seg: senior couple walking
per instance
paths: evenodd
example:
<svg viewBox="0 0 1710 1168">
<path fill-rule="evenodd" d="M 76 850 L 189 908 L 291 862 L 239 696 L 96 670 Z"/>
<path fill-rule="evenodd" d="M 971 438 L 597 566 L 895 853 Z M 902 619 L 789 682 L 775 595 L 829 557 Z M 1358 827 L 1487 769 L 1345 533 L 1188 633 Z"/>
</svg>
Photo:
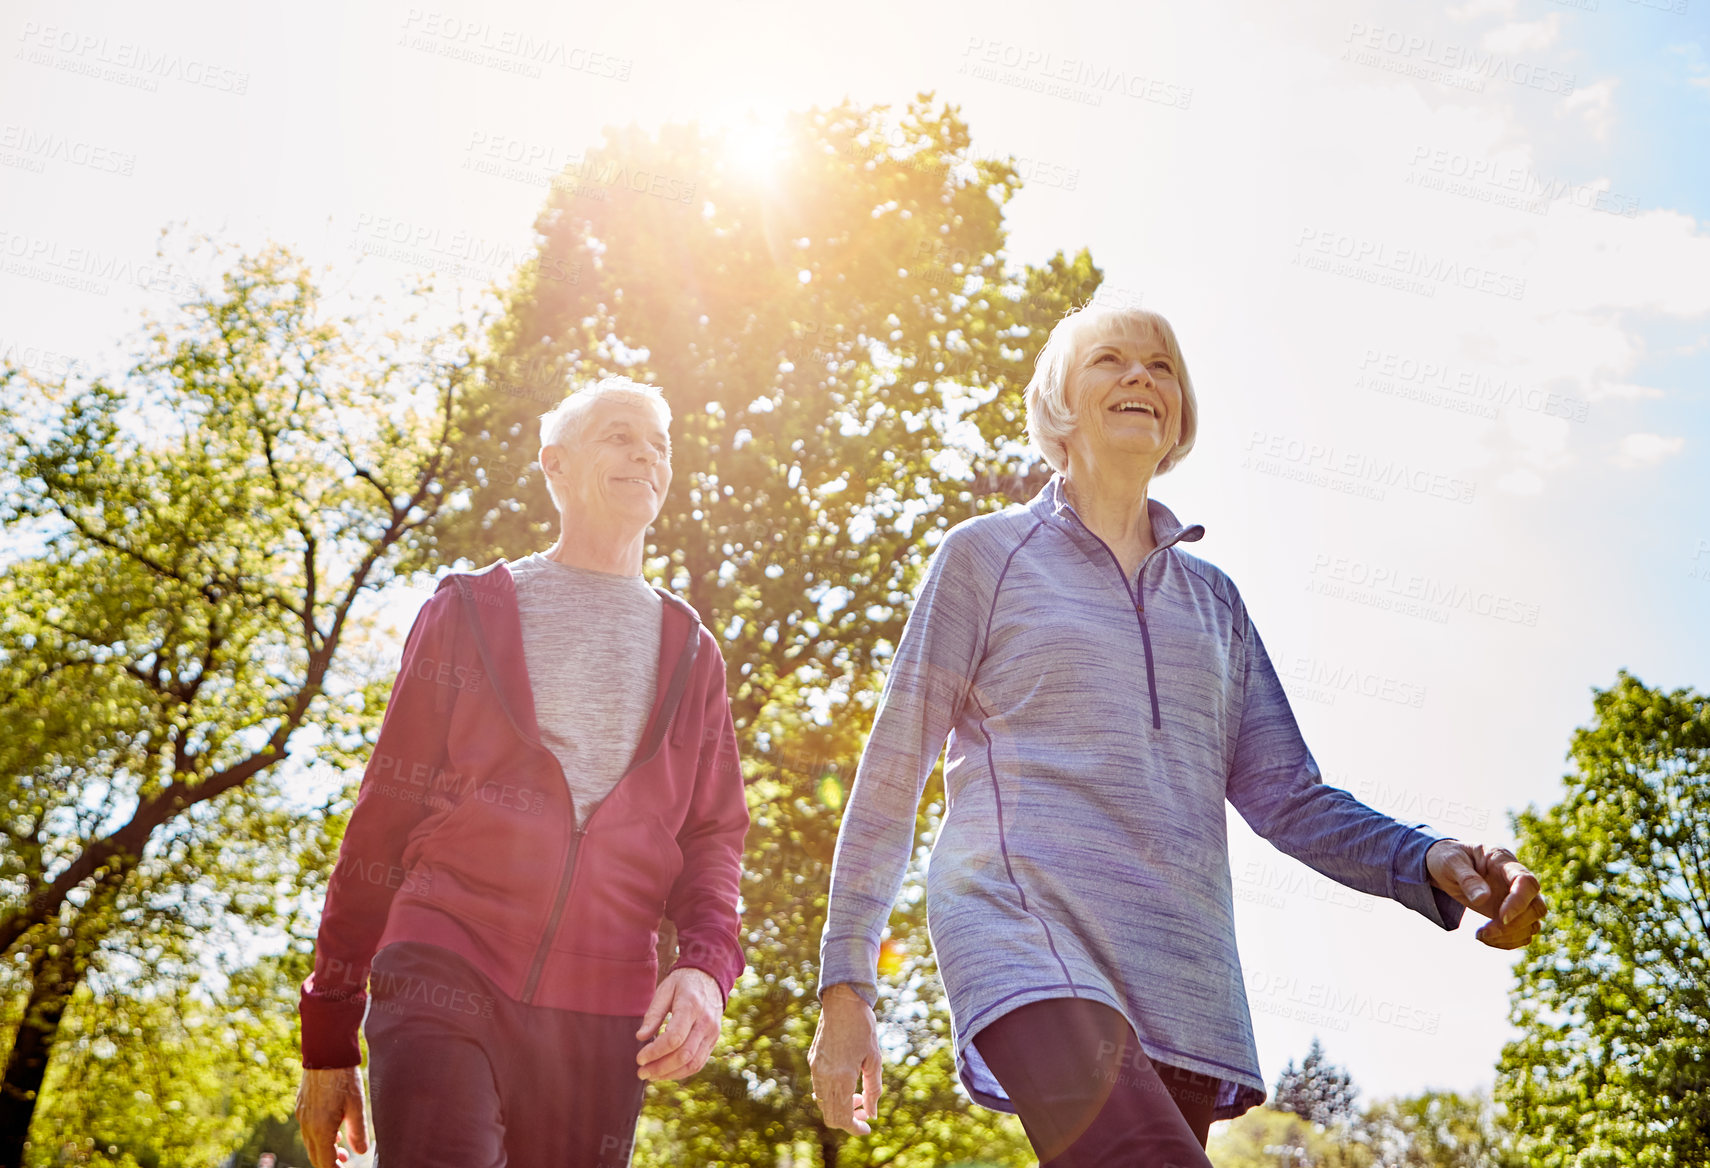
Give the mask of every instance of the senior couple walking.
<svg viewBox="0 0 1710 1168">
<path fill-rule="evenodd" d="M 883 1065 L 875 1018 L 879 945 L 909 858 L 922 788 L 945 747 L 948 807 L 927 874 L 930 937 L 951 1008 L 958 1075 L 977 1104 L 1018 1114 L 1043 1165 L 1204 1166 L 1208 1127 L 1265 1099 L 1236 945 L 1224 802 L 1278 848 L 1347 886 L 1394 899 L 1446 930 L 1469 908 L 1489 919 L 1477 936 L 1498 949 L 1527 944 L 1547 910 L 1536 879 L 1509 851 L 1446 838 L 1422 824 L 1401 824 L 1323 782 L 1236 586 L 1186 547 L 1204 535 L 1150 496 L 1151 481 L 1192 451 L 1200 409 L 1173 329 L 1156 313 L 1093 308 L 1071 313 L 1053 329 L 1026 392 L 1028 437 L 1056 473 L 1031 502 L 960 523 L 936 547 L 893 661 L 841 824 L 821 949 L 820 1016 L 808 1061 L 825 1124 L 864 1135 L 878 1119 Z M 328 889 L 313 971 L 300 996 L 304 1076 L 296 1111 L 315 1168 L 329 1168 L 369 1146 L 357 1031 L 367 1034 L 373 1125 L 381 1168 L 625 1166 L 647 1081 L 692 1076 L 709 1058 L 728 996 L 745 965 L 738 922 L 738 881 L 748 815 L 718 641 L 687 604 L 642 579 L 644 538 L 671 486 L 670 412 L 658 389 L 610 378 L 573 394 L 542 419 L 540 461 L 561 525 L 549 550 L 444 579 L 417 616 Z M 677 927 L 676 963 L 660 978 L 656 938 L 665 917 Z"/>
</svg>

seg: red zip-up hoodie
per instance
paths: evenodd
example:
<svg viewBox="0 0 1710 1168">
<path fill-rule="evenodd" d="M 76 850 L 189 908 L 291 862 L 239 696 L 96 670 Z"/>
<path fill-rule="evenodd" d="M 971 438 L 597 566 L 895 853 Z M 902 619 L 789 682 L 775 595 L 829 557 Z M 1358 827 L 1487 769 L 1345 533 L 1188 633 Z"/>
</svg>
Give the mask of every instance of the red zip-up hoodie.
<svg viewBox="0 0 1710 1168">
<path fill-rule="evenodd" d="M 727 998 L 745 963 L 739 942 L 737 904 L 742 847 L 749 821 L 719 646 L 688 605 L 664 591 L 656 698 L 635 755 L 622 778 L 578 831 L 566 779 L 556 756 L 540 741 L 523 649 L 514 581 L 502 560 L 481 571 L 447 575 L 416 617 L 329 885 L 317 942 L 314 972 L 303 984 L 299 1005 L 303 1064 L 308 1068 L 357 1066 L 370 963 L 381 946 L 400 941 L 424 942 L 456 952 L 518 1002 L 609 1015 L 643 1015 L 657 986 L 657 928 L 666 915 L 678 926 L 679 967 L 699 968 L 712 976 Z"/>
</svg>

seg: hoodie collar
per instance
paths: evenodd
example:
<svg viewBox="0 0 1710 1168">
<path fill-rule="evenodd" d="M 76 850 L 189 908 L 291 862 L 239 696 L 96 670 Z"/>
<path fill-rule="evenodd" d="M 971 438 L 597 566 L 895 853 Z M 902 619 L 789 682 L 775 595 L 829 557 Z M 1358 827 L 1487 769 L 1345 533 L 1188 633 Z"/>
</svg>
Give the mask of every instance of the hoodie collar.
<svg viewBox="0 0 1710 1168">
<path fill-rule="evenodd" d="M 484 668 L 490 675 L 494 691 L 519 735 L 534 746 L 541 746 L 532 688 L 527 673 L 515 581 L 505 560 L 501 559 L 484 568 L 464 573 L 450 573 L 440 579 L 436 589 L 457 585 L 475 630 Z M 669 717 L 666 680 L 672 677 L 680 658 L 689 654 L 686 637 L 699 638 L 699 619 L 692 606 L 657 586 L 654 590 L 664 602 L 657 672 L 660 681 L 648 722 L 649 737 L 662 717 Z M 637 652 L 646 652 L 649 647 L 637 646 Z"/>
<path fill-rule="evenodd" d="M 1060 472 L 1054 474 L 1028 505 L 1029 509 L 1041 519 L 1067 532 L 1073 537 L 1102 543 L 1079 516 L 1067 498 L 1065 477 Z M 1169 508 L 1158 500 L 1148 496 L 1147 508 L 1155 546 L 1153 555 L 1179 542 L 1195 542 L 1204 536 L 1204 525 L 1183 525 Z"/>
</svg>

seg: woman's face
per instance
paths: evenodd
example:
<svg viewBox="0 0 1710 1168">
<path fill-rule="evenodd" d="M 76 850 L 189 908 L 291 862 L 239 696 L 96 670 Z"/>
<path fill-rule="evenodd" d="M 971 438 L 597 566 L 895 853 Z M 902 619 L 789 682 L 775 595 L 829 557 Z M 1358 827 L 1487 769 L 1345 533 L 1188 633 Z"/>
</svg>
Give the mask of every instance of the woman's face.
<svg viewBox="0 0 1710 1168">
<path fill-rule="evenodd" d="M 1178 443 L 1182 428 L 1182 396 L 1179 373 L 1156 332 L 1100 325 L 1080 340 L 1069 367 L 1065 399 L 1075 422 L 1067 441 L 1069 473 L 1089 465 L 1138 460 L 1153 470 Z"/>
</svg>

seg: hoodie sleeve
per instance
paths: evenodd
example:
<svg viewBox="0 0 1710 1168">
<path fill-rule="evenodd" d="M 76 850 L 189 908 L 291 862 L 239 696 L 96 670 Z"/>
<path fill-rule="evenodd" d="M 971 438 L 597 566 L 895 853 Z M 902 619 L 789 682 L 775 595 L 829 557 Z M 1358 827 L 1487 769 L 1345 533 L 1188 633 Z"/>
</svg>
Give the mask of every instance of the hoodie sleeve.
<svg viewBox="0 0 1710 1168">
<path fill-rule="evenodd" d="M 1280 850 L 1330 878 L 1362 892 L 1394 899 L 1446 930 L 1458 927 L 1464 908 L 1430 884 L 1423 857 L 1440 835 L 1423 824 L 1406 825 L 1364 804 L 1347 791 L 1324 784 L 1317 765 L 1305 743 L 1266 649 L 1243 604 L 1236 607 L 1245 664 L 1240 726 L 1226 796 L 1253 829 Z"/>
<path fill-rule="evenodd" d="M 726 1000 L 745 966 L 737 909 L 744 841 L 750 821 L 725 679 L 725 665 L 715 643 L 702 643 L 702 656 L 711 673 L 706 688 L 706 699 L 701 711 L 701 747 L 691 806 L 677 838 L 684 863 L 667 899 L 666 914 L 678 928 L 678 959 L 672 969 L 697 968 L 713 976 Z M 703 639 L 712 642 L 711 632 L 702 632 Z"/>
<path fill-rule="evenodd" d="M 411 878 L 399 863 L 410 834 L 427 812 L 421 799 L 429 778 L 447 765 L 446 739 L 455 697 L 454 635 L 460 613 L 457 591 L 445 588 L 429 599 L 418 613 L 404 647 L 401 663 L 329 883 L 316 943 L 314 971 L 301 988 L 299 1007 L 303 1064 L 306 1068 L 352 1067 L 361 1063 L 358 1032 L 365 1010 L 369 968 L 396 892 Z"/>
</svg>

